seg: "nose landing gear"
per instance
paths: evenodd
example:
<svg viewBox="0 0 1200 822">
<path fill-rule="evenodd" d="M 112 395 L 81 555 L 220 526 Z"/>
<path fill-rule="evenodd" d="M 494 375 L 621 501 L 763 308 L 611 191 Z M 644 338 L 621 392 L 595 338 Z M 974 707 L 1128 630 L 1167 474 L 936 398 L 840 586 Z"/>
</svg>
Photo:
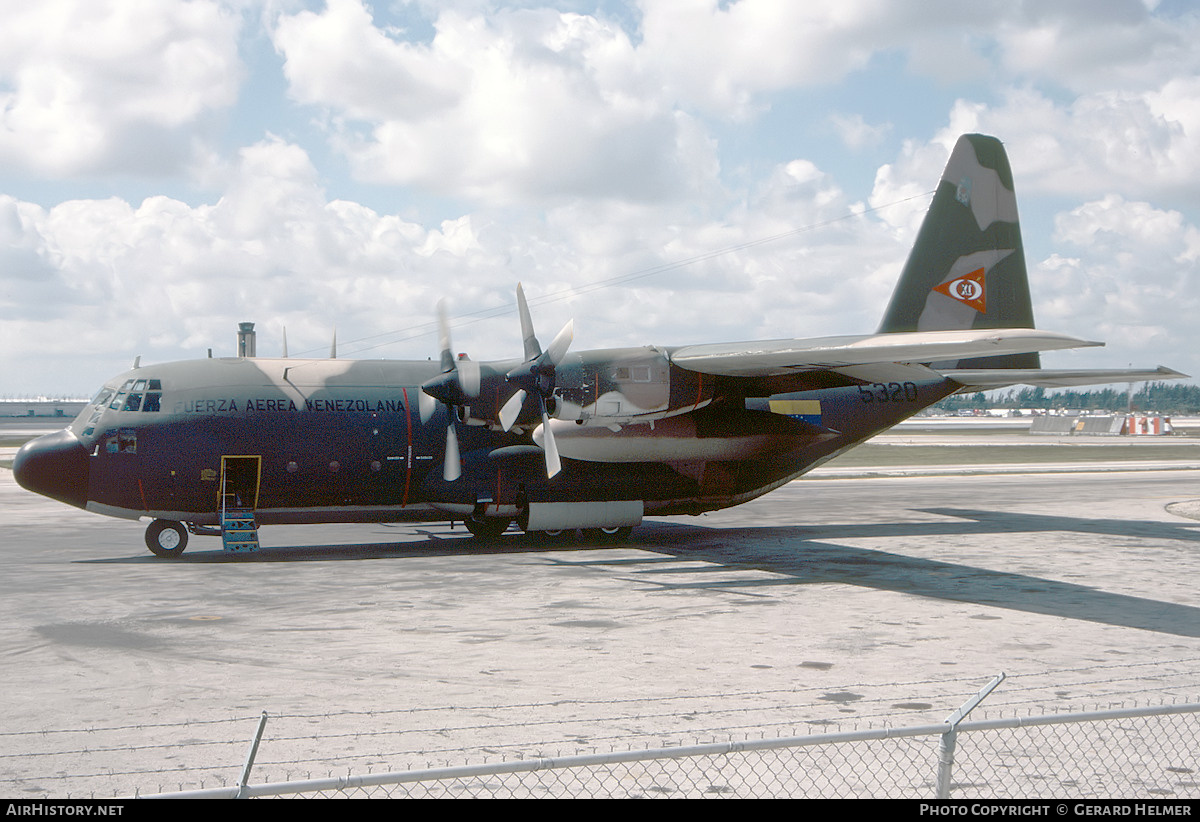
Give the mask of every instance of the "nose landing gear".
<svg viewBox="0 0 1200 822">
<path fill-rule="evenodd" d="M 181 522 L 161 519 L 156 519 L 150 523 L 145 532 L 145 542 L 150 551 L 158 557 L 167 558 L 177 557 L 183 553 L 188 541 L 188 531 Z"/>
</svg>

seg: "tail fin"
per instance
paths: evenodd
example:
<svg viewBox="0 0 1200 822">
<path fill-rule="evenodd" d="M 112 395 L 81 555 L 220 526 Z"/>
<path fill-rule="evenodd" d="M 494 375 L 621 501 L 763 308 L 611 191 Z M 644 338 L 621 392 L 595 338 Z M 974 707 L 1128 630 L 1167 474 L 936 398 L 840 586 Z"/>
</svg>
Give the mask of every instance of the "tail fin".
<svg viewBox="0 0 1200 822">
<path fill-rule="evenodd" d="M 995 328 L 1034 328 L 1034 322 L 1011 170 L 1002 143 L 993 137 L 975 134 L 960 136 L 950 158 L 879 329 L 880 333 Z M 961 368 L 1040 368 L 1037 352 L 966 360 L 938 365 Z"/>
</svg>

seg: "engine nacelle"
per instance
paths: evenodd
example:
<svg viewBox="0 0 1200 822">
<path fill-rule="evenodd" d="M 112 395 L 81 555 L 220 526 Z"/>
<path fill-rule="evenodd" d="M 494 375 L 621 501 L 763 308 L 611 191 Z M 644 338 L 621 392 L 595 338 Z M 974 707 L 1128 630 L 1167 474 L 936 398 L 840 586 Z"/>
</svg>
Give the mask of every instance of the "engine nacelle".
<svg viewBox="0 0 1200 822">
<path fill-rule="evenodd" d="M 698 431 L 695 418 L 690 415 L 682 415 L 645 423 L 627 425 L 616 430 L 601 426 L 583 426 L 563 420 L 551 420 L 550 424 L 559 453 L 563 457 L 593 462 L 627 463 L 642 462 L 684 462 L 738 460 L 752 458 L 796 445 L 796 432 L 763 431 L 757 432 L 751 429 L 739 434 L 729 432 L 716 436 L 704 436 Z M 545 440 L 540 427 L 532 436 L 539 447 Z"/>
</svg>

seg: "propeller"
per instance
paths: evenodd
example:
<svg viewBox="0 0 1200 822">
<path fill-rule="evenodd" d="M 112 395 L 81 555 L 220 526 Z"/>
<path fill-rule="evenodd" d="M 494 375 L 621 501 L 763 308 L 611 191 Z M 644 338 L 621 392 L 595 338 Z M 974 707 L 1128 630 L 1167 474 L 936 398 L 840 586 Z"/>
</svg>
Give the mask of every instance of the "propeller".
<svg viewBox="0 0 1200 822">
<path fill-rule="evenodd" d="M 518 284 L 517 296 L 524 348 L 524 361 L 505 375 L 506 381 L 514 385 L 516 390 L 498 412 L 498 421 L 505 432 L 510 431 L 522 413 L 529 398 L 535 395 L 541 420 L 547 476 L 552 477 L 561 471 L 561 461 L 553 435 L 550 430 L 548 401 L 552 399 L 556 385 L 556 367 L 562 362 L 573 339 L 573 322 L 569 321 L 543 352 L 537 339 L 522 286 Z M 469 405 L 471 400 L 480 395 L 482 377 L 479 362 L 454 358 L 444 300 L 438 302 L 441 357 L 441 373 L 422 384 L 419 404 L 422 422 L 426 421 L 433 415 L 437 401 L 446 406 L 450 415 L 447 428 L 443 479 L 453 482 L 461 476 L 460 454 L 456 429 L 457 409 Z"/>
<path fill-rule="evenodd" d="M 456 360 L 453 353 L 444 300 L 438 302 L 438 312 L 441 352 L 441 373 L 422 384 L 421 389 L 424 394 L 446 405 L 449 415 L 443 471 L 443 477 L 447 482 L 456 480 L 462 475 L 456 427 L 456 408 L 466 405 L 468 400 L 478 396 L 480 388 L 480 371 L 478 363 L 468 360 Z M 432 411 L 423 399 L 421 403 L 422 418 L 426 420 Z"/>
<path fill-rule="evenodd" d="M 522 286 L 518 283 L 517 296 L 524 348 L 525 362 L 507 373 L 506 380 L 517 387 L 516 391 L 499 411 L 499 421 L 505 431 L 510 430 L 520 415 L 529 396 L 536 395 L 542 423 L 543 443 L 548 478 L 553 477 L 561 470 L 561 463 L 555 441 L 550 428 L 547 401 L 552 398 L 556 383 L 556 367 L 564 358 L 573 338 L 573 321 L 568 321 L 544 352 L 537 339 Z"/>
</svg>

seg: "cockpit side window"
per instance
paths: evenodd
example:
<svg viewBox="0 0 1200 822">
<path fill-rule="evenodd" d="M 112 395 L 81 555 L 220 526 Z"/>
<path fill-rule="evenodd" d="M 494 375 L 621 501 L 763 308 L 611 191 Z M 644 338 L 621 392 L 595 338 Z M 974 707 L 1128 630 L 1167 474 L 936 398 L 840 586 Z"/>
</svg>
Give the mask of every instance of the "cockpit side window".
<svg viewBox="0 0 1200 822">
<path fill-rule="evenodd" d="M 117 431 L 108 431 L 105 435 L 105 451 L 110 454 L 116 454 L 120 453 L 131 454 L 137 454 L 137 430 L 128 428 L 124 428 Z"/>
<path fill-rule="evenodd" d="M 102 389 L 93 401 L 97 408 L 97 415 L 106 402 L 110 410 L 134 412 L 159 412 L 161 408 L 161 379 L 127 379 L 118 390 L 107 388 Z M 95 422 L 95 414 L 90 422 Z"/>
<path fill-rule="evenodd" d="M 157 412 L 161 410 L 161 391 L 162 389 L 161 380 L 157 379 L 147 379 L 135 384 L 134 390 L 145 390 L 148 393 L 145 393 L 141 408 L 142 412 Z"/>
</svg>

